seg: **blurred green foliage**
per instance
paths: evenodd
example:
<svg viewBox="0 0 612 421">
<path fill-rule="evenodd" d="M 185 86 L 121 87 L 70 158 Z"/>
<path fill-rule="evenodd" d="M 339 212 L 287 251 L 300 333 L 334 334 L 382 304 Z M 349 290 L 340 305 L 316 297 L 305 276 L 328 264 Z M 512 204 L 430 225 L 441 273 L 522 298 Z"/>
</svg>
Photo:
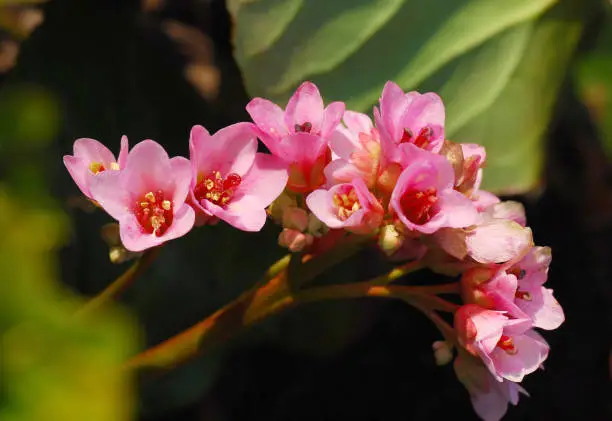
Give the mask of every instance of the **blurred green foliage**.
<svg viewBox="0 0 612 421">
<path fill-rule="evenodd" d="M 528 190 L 537 184 L 542 160 L 541 144 L 555 101 L 557 92 L 581 33 L 585 14 L 596 4 L 596 0 L 414 0 L 351 0 L 330 2 L 326 0 L 229 0 L 228 7 L 236 25 L 234 33 L 235 57 L 242 70 L 248 92 L 254 96 L 263 96 L 284 103 L 301 81 L 309 79 L 316 83 L 328 100 L 345 100 L 349 108 L 369 112 L 376 101 L 385 82 L 392 79 L 406 90 L 436 91 L 441 94 L 447 106 L 447 136 L 455 141 L 482 143 L 489 149 L 489 158 L 485 187 L 496 192 L 516 193 Z"/>
<path fill-rule="evenodd" d="M 606 148 L 609 157 L 612 157 L 612 8 L 605 16 L 605 24 L 602 31 L 598 36 L 592 48 L 585 54 L 580 57 L 575 64 L 573 70 L 574 79 L 577 85 L 580 98 L 588 107 L 592 117 L 597 124 L 603 143 Z"/>
<path fill-rule="evenodd" d="M 0 279 L 0 419 L 4 421 L 39 421 L 43 420 L 82 421 L 117 421 L 134 419 L 132 375 L 121 370 L 121 365 L 134 351 L 137 336 L 131 319 L 117 309 L 110 309 L 87 319 L 76 317 L 75 313 L 84 302 L 56 282 L 58 271 L 57 251 L 66 240 L 67 219 L 49 195 L 48 168 L 43 150 L 58 132 L 59 114 L 55 98 L 46 90 L 24 85 L 15 85 L 10 89 L 0 90 L 0 175 L 3 179 L 0 184 L 0 265 L 2 272 Z"/>
</svg>

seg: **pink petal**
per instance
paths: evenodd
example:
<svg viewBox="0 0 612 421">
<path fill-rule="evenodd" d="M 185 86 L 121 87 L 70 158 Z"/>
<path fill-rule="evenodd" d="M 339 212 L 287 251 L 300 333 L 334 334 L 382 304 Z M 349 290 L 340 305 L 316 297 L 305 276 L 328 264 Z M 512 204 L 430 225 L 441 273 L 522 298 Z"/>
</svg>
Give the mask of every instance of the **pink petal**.
<svg viewBox="0 0 612 421">
<path fill-rule="evenodd" d="M 538 334 L 534 331 L 530 331 L 523 335 L 518 335 L 513 337 L 514 345 L 517 350 L 515 354 L 510 354 L 498 347 L 491 353 L 491 357 L 494 362 L 497 372 L 503 377 L 511 381 L 518 382 L 522 381 L 523 377 L 537 370 L 546 359 L 548 355 L 549 347 L 545 340 Z"/>
<path fill-rule="evenodd" d="M 306 199 L 306 203 L 311 212 L 326 225 L 331 228 L 341 228 L 344 226 L 344 222 L 339 219 L 334 209 L 332 197 L 329 191 L 321 189 L 318 189 L 309 194 Z"/>
<path fill-rule="evenodd" d="M 482 211 L 491 205 L 495 204 L 500 202 L 500 199 L 492 193 L 483 190 L 479 190 L 472 194 L 472 199 L 475 205 L 479 211 Z"/>
<path fill-rule="evenodd" d="M 402 116 L 401 123 L 402 128 L 409 128 L 416 136 L 422 128 L 427 127 L 434 129 L 435 137 L 444 140 L 444 133 L 443 129 L 445 120 L 445 111 L 443 103 L 440 97 L 434 93 L 426 93 L 421 95 L 416 96 Z"/>
<path fill-rule="evenodd" d="M 121 143 L 120 150 L 117 161 L 118 164 L 120 169 L 124 168 L 127 162 L 127 158 L 129 150 L 129 144 L 127 136 L 123 135 L 121 139 Z"/>
<path fill-rule="evenodd" d="M 503 263 L 515 259 L 523 253 L 527 247 L 531 247 L 533 243 L 531 229 L 522 227 L 513 221 L 503 220 L 494 220 L 478 226 L 474 229 L 469 231 L 466 240 L 469 255 L 477 262 L 488 264 L 493 263 Z"/>
<path fill-rule="evenodd" d="M 236 123 L 220 130 L 211 137 L 201 131 L 200 126 L 195 126 L 192 130 L 190 144 L 192 165 L 196 168 L 197 174 L 207 174 L 212 171 L 218 171 L 224 176 L 230 173 L 235 173 L 242 176 L 249 170 L 254 160 L 257 147 L 256 133 L 251 123 Z"/>
<path fill-rule="evenodd" d="M 327 148 L 327 142 L 323 137 L 307 133 L 296 133 L 285 138 L 280 150 L 283 154 L 278 157 L 289 163 L 312 164 L 322 154 L 326 152 Z"/>
<path fill-rule="evenodd" d="M 175 204 L 181 204 L 186 201 L 192 181 L 192 174 L 191 163 L 185 157 L 175 157 L 170 160 L 171 172 L 175 182 L 174 192 L 172 198 L 172 202 Z"/>
<path fill-rule="evenodd" d="M 241 184 L 236 192 L 236 196 L 243 195 L 247 195 L 257 199 L 257 208 L 262 209 L 271 204 L 282 192 L 287 184 L 288 176 L 287 165 L 279 158 L 271 155 L 260 153 L 256 153 L 253 163 L 248 173 L 244 176 Z"/>
<path fill-rule="evenodd" d="M 91 179 L 90 187 L 93 199 L 111 216 L 120 222 L 125 216 L 131 212 L 130 207 L 132 204 L 131 196 L 125 184 L 125 177 L 122 172 L 108 171 L 99 174 Z"/>
<path fill-rule="evenodd" d="M 349 183 L 355 178 L 363 176 L 362 175 L 358 168 L 346 160 L 338 159 L 329 163 L 324 169 L 324 173 L 329 187 L 336 184 Z"/>
<path fill-rule="evenodd" d="M 174 182 L 170 160 L 167 153 L 161 145 L 152 140 L 144 140 L 133 147 L 128 156 L 126 166 L 121 172 L 124 177 L 124 185 L 132 195 L 140 196 L 149 191 L 161 190 L 167 194 L 174 191 Z"/>
<path fill-rule="evenodd" d="M 163 235 L 159 237 L 153 234 L 143 232 L 141 227 L 136 218 L 133 214 L 127 214 L 119 221 L 120 225 L 120 236 L 123 244 L 128 250 L 136 252 L 145 250 L 162 244 L 168 241 L 182 236 L 189 232 L 194 225 L 195 217 L 195 212 L 189 205 L 183 204 L 174 214 L 172 223 Z"/>
<path fill-rule="evenodd" d="M 84 161 L 83 159 L 74 156 L 68 155 L 63 156 L 63 162 L 71 176 L 83 194 L 89 198 L 92 198 L 92 194 L 89 186 L 90 182 L 90 178 L 94 177 L 94 176 L 89 169 L 88 165 Z"/>
<path fill-rule="evenodd" d="M 440 212 L 444 212 L 446 221 L 445 221 L 444 225 L 451 228 L 464 228 L 478 223 L 480 219 L 478 212 L 470 199 L 457 191 L 448 189 L 442 192 L 438 195 Z"/>
<path fill-rule="evenodd" d="M 358 136 L 345 127 L 339 126 L 336 130 L 331 133 L 329 137 L 329 145 L 332 151 L 339 157 L 348 161 L 351 157 L 351 154 L 357 150 L 361 149 L 361 145 L 359 142 Z"/>
<path fill-rule="evenodd" d="M 382 92 L 380 100 L 380 114 L 382 118 L 381 124 L 377 124 L 377 128 L 383 126 L 391 141 L 397 142 L 401 139 L 403 130 L 400 121 L 402 116 L 409 105 L 415 99 L 418 94 L 414 93 L 404 94 L 403 90 L 394 82 L 388 81 L 385 85 Z"/>
<path fill-rule="evenodd" d="M 320 132 L 322 137 L 326 137 L 330 135 L 339 125 L 345 111 L 345 104 L 342 102 L 333 102 L 328 105 L 324 111 L 322 124 Z"/>
<path fill-rule="evenodd" d="M 486 152 L 485 148 L 481 145 L 477 144 L 465 143 L 460 143 L 462 150 L 464 158 L 469 158 L 473 156 L 477 156 L 480 158 L 480 162 L 485 162 L 486 158 Z"/>
<path fill-rule="evenodd" d="M 247 104 L 246 109 L 252 119 L 261 131 L 273 138 L 279 139 L 290 133 L 284 121 L 284 111 L 277 105 L 266 99 L 260 98 L 254 98 Z M 268 144 L 266 140 L 262 139 L 266 144 Z"/>
<path fill-rule="evenodd" d="M 259 207 L 259 197 L 244 196 L 239 199 L 233 201 L 224 209 L 211 204 L 208 209 L 215 209 L 211 212 L 216 216 L 238 229 L 245 231 L 254 232 L 261 230 L 265 223 L 267 215 L 264 208 Z"/>
<path fill-rule="evenodd" d="M 162 237 L 158 237 L 152 234 L 144 233 L 142 230 L 141 226 L 134 215 L 130 213 L 131 214 L 125 214 L 119 221 L 121 242 L 127 250 L 138 252 L 163 244 L 164 241 Z"/>
<path fill-rule="evenodd" d="M 373 124 L 371 119 L 365 114 L 353 111 L 348 110 L 344 112 L 343 121 L 347 128 L 352 132 L 357 134 L 360 133 L 365 133 L 369 134 L 373 128 Z"/>
<path fill-rule="evenodd" d="M 312 82 L 304 82 L 291 97 L 286 107 L 284 119 L 285 124 L 292 133 L 295 125 L 301 125 L 308 122 L 312 125 L 311 133 L 320 133 L 322 128 L 324 109 L 324 105 L 323 100 L 317 87 Z"/>
<path fill-rule="evenodd" d="M 505 202 L 496 203 L 486 208 L 485 211 L 486 216 L 493 219 L 507 219 L 515 222 L 524 227 L 526 226 L 526 218 L 524 206 L 521 203 L 513 201 L 503 201 Z"/>
<path fill-rule="evenodd" d="M 532 293 L 530 301 L 522 300 L 517 300 L 517 304 L 524 312 L 532 317 L 534 326 L 540 328 L 547 330 L 553 330 L 559 327 L 565 320 L 564 312 L 561 306 L 554 297 L 551 289 L 539 287 L 540 291 Z"/>
<path fill-rule="evenodd" d="M 93 162 L 98 162 L 103 164 L 108 170 L 111 163 L 116 162 L 113 153 L 108 148 L 95 139 L 83 138 L 75 140 L 73 148 L 75 157 L 83 159 L 87 165 Z"/>
</svg>

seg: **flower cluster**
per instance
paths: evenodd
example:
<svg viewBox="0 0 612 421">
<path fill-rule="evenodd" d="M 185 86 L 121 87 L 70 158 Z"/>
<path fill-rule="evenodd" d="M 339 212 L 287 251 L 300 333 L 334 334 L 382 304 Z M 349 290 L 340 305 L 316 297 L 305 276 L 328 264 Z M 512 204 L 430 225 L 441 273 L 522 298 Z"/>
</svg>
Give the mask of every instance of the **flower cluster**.
<svg viewBox="0 0 612 421">
<path fill-rule="evenodd" d="M 243 231 L 260 231 L 268 216 L 283 227 L 278 243 L 292 252 L 318 252 L 350 235 L 374 238 L 382 251 L 392 260 L 418 260 L 435 271 L 461 277 L 461 295 L 464 303 L 455 314 L 456 343 L 459 354 L 455 360 L 456 374 L 469 391 L 476 412 L 486 420 L 498 419 L 505 413 L 508 401 L 516 405 L 522 378 L 540 368 L 548 353 L 548 343 L 532 328 L 555 329 L 565 318 L 550 289 L 544 287 L 550 261 L 550 249 L 535 246 L 520 203 L 503 201 L 480 187 L 487 155 L 481 145 L 453 143 L 445 138 L 445 111 L 441 98 L 433 93 L 404 92 L 395 83 L 387 82 L 371 117 L 346 109 L 342 101 L 325 105 L 316 85 L 306 81 L 297 89 L 284 110 L 269 100 L 256 97 L 245 107 L 254 122 L 236 123 L 211 135 L 202 125 L 193 127 L 189 140 L 190 158 L 170 158 L 162 146 L 151 140 L 142 141 L 128 151 L 127 138 L 123 138 L 118 159 L 105 147 L 93 139 L 78 139 L 74 146 L 74 156 L 66 156 L 63 161 L 83 193 L 119 221 L 121 241 L 127 250 L 138 252 L 186 234 L 195 225 L 211 224 L 221 220 Z M 257 139 L 261 140 L 270 154 L 259 153 Z"/>
</svg>

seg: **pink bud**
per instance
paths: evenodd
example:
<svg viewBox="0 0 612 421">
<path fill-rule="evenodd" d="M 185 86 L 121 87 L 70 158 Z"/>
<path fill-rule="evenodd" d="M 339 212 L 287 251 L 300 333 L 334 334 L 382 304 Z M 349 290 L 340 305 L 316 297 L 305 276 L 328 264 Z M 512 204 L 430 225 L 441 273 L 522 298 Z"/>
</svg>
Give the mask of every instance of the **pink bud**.
<svg viewBox="0 0 612 421">
<path fill-rule="evenodd" d="M 307 234 L 291 229 L 285 228 L 280 234 L 278 240 L 279 246 L 287 248 L 292 252 L 298 252 L 302 251 L 313 243 L 313 235 Z"/>
<path fill-rule="evenodd" d="M 296 230 L 301 232 L 305 231 L 308 226 L 309 219 L 308 217 L 308 213 L 303 209 L 295 207 L 287 207 L 284 212 L 282 221 L 284 228 L 288 228 Z"/>
</svg>

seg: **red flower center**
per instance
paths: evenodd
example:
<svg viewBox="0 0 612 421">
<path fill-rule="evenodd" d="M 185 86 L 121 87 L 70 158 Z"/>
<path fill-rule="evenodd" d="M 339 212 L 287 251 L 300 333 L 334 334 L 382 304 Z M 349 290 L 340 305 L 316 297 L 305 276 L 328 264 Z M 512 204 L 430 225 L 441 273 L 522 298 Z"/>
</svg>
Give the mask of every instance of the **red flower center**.
<svg viewBox="0 0 612 421">
<path fill-rule="evenodd" d="M 312 128 L 312 124 L 309 122 L 305 122 L 302 124 L 295 124 L 294 128 L 296 133 L 302 132 L 309 133 L 311 132 Z"/>
<path fill-rule="evenodd" d="M 223 207 L 227 205 L 233 196 L 237 187 L 240 185 L 242 180 L 240 176 L 234 173 L 228 174 L 225 178 L 221 176 L 220 171 L 212 171 L 205 177 L 199 177 L 199 180 L 194 189 L 194 195 L 197 201 L 200 202 L 205 199 L 214 204 Z"/>
<path fill-rule="evenodd" d="M 400 199 L 400 205 L 403 212 L 407 219 L 416 224 L 421 225 L 427 223 L 434 215 L 436 210 L 435 206 L 438 201 L 437 190 L 433 188 L 431 188 L 424 191 L 410 190 L 405 192 Z"/>
<path fill-rule="evenodd" d="M 148 192 L 137 202 L 134 209 L 134 213 L 138 221 L 145 232 L 154 234 L 158 237 L 164 234 L 172 222 L 173 216 L 173 205 L 171 201 L 164 198 L 164 192 L 160 190 L 156 192 Z"/>
<path fill-rule="evenodd" d="M 506 335 L 502 335 L 500 339 L 496 345 L 507 353 L 511 355 L 516 354 L 518 350 L 517 349 L 514 343 L 512 338 Z"/>
<path fill-rule="evenodd" d="M 418 147 L 422 149 L 426 148 L 429 144 L 433 135 L 433 130 L 429 127 L 423 127 L 415 138 L 411 130 L 407 128 L 405 129 L 401 139 L 400 138 L 400 143 L 413 143 Z"/>
<path fill-rule="evenodd" d="M 352 188 L 344 193 L 340 193 L 334 194 L 333 198 L 333 202 L 336 209 L 337 215 L 340 220 L 344 221 L 350 217 L 353 213 L 361 208 L 357 195 L 354 188 Z"/>
</svg>

